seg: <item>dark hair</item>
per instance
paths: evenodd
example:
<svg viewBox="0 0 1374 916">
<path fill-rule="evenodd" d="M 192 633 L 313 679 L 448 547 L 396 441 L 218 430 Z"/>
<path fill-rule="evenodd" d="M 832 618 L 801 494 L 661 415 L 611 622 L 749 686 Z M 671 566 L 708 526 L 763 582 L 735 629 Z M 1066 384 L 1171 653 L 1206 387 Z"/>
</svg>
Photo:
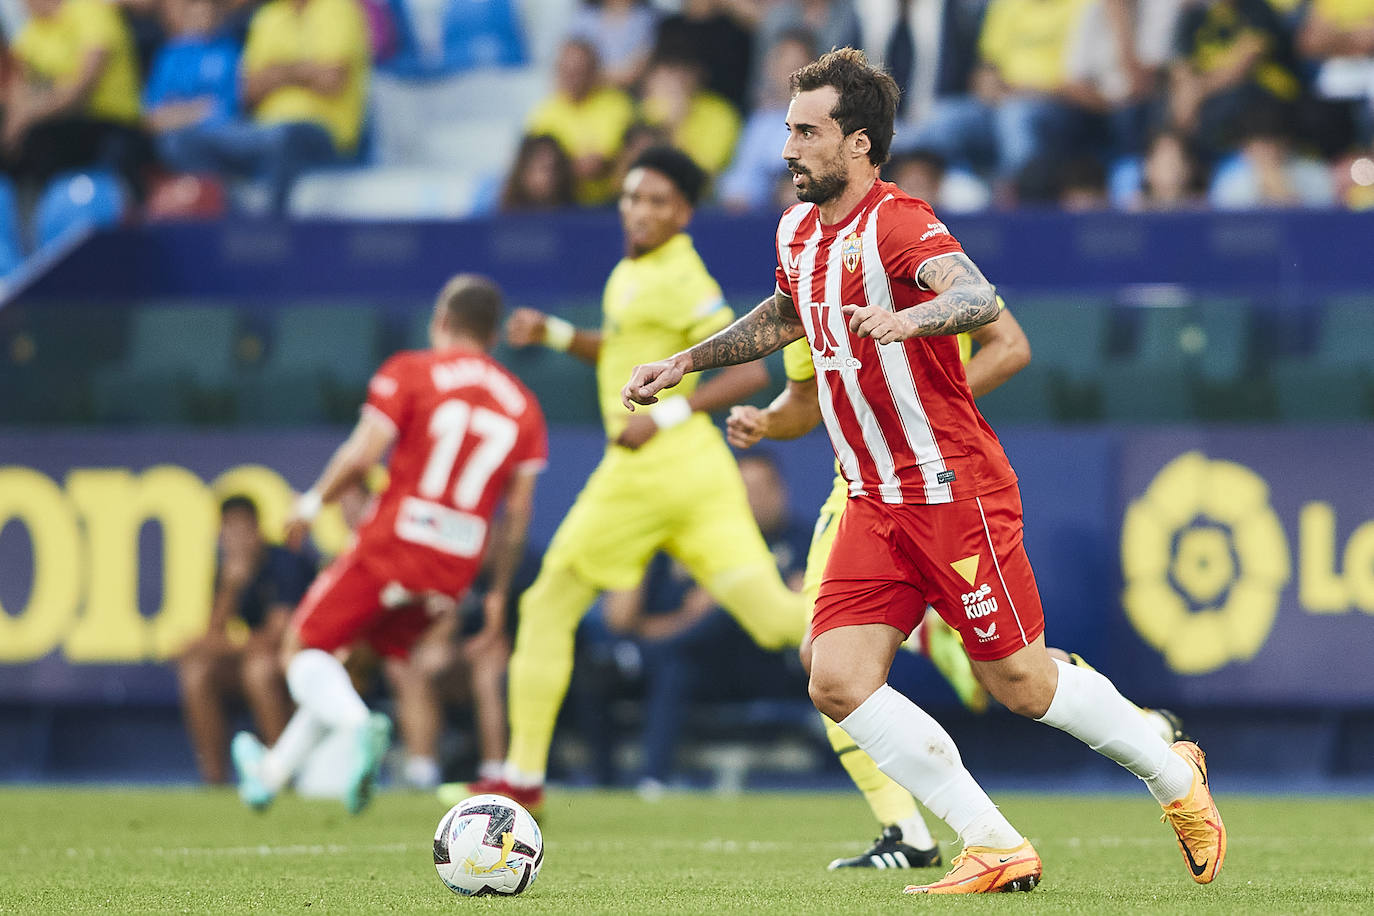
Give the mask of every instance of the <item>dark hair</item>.
<svg viewBox="0 0 1374 916">
<path fill-rule="evenodd" d="M 228 497 L 220 503 L 220 513 L 222 517 L 232 512 L 241 511 L 249 513 L 256 521 L 259 516 L 257 505 L 252 499 L 242 494 L 236 494 Z"/>
<path fill-rule="evenodd" d="M 706 174 L 687 154 L 672 146 L 658 145 L 644 150 L 630 165 L 630 170 L 638 168 L 647 168 L 658 172 L 666 177 L 674 184 L 690 205 L 696 206 L 706 183 Z"/>
<path fill-rule="evenodd" d="M 548 134 L 528 135 L 523 138 L 502 190 L 501 210 L 516 210 L 547 209 L 570 206 L 574 203 L 574 191 L 575 179 L 571 159 L 555 138 Z M 546 151 L 552 153 L 554 165 L 554 185 L 550 199 L 540 199 L 532 196 L 522 179 L 536 154 Z"/>
<path fill-rule="evenodd" d="M 791 75 L 791 84 L 794 94 L 830 86 L 837 90 L 839 98 L 829 115 L 836 121 L 846 136 L 860 130 L 866 131 L 870 141 L 869 160 L 874 165 L 882 165 L 887 160 L 894 132 L 894 125 L 900 91 L 893 77 L 882 69 L 870 65 L 864 52 L 853 48 L 842 48 L 828 52 Z"/>
<path fill-rule="evenodd" d="M 482 340 L 487 340 L 495 333 L 502 309 L 502 297 L 499 289 L 494 282 L 485 276 L 469 273 L 455 275 L 449 280 L 439 294 L 438 301 L 444 310 L 444 324 L 450 331 L 467 334 Z"/>
</svg>

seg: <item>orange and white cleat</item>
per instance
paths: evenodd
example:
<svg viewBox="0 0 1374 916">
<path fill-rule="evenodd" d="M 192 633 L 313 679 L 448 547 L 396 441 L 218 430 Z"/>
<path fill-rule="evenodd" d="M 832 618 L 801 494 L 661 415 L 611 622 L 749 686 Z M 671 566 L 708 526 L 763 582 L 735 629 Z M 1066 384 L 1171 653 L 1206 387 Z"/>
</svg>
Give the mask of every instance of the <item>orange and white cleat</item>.
<svg viewBox="0 0 1374 916">
<path fill-rule="evenodd" d="M 1185 759 L 1194 770 L 1194 782 L 1189 794 L 1183 799 L 1165 806 L 1161 820 L 1166 821 L 1173 827 L 1186 864 L 1194 881 L 1200 884 L 1210 883 L 1221 870 L 1226 853 L 1227 837 L 1226 830 L 1209 788 L 1204 752 L 1192 741 L 1178 741 L 1171 745 L 1172 751 Z"/>
<path fill-rule="evenodd" d="M 905 894 L 959 894 L 1030 891 L 1039 884 L 1042 872 L 1042 862 L 1028 840 L 1008 850 L 979 846 L 967 846 L 954 860 L 952 870 L 942 879 L 929 885 L 912 885 L 905 888 Z"/>
</svg>

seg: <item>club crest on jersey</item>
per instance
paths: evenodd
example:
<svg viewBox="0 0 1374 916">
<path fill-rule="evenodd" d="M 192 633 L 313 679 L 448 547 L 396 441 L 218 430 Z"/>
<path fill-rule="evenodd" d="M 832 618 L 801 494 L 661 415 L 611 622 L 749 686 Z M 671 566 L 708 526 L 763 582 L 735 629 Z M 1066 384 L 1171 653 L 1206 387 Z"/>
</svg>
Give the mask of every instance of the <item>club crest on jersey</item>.
<svg viewBox="0 0 1374 916">
<path fill-rule="evenodd" d="M 843 261 L 847 270 L 852 273 L 859 265 L 862 253 L 862 242 L 857 232 L 851 232 L 844 240 L 842 250 Z"/>
</svg>

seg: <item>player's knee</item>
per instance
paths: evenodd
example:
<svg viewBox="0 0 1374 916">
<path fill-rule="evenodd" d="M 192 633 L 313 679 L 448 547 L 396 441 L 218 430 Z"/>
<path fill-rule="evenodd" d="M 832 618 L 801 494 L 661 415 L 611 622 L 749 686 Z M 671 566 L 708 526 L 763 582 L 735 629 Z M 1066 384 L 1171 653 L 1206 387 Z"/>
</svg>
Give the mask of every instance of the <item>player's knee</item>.
<svg viewBox="0 0 1374 916">
<path fill-rule="evenodd" d="M 808 683 L 808 689 L 810 697 L 817 710 L 835 722 L 839 722 L 855 710 L 873 691 L 846 678 L 829 676 L 824 673 L 813 670 Z"/>
<path fill-rule="evenodd" d="M 200 695 L 209 691 L 213 683 L 213 664 L 211 659 L 202 653 L 192 653 L 182 657 L 177 667 L 177 674 L 183 693 L 189 695 Z"/>
<path fill-rule="evenodd" d="M 1035 719 L 1042 717 L 1048 709 L 1055 692 L 1055 684 L 1040 671 L 1018 670 L 1004 673 L 992 683 L 985 685 L 995 699 L 1013 713 Z"/>
</svg>

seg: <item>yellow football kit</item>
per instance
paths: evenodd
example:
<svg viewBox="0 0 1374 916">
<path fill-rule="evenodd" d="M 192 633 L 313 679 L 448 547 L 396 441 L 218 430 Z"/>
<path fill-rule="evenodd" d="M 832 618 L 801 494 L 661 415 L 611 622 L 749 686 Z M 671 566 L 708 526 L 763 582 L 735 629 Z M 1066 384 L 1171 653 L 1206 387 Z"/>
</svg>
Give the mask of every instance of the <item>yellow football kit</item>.
<svg viewBox="0 0 1374 916">
<path fill-rule="evenodd" d="M 619 393 L 634 367 L 689 347 L 726 326 L 734 317 L 687 235 L 681 233 L 647 255 L 623 259 L 612 272 L 604 290 L 602 339 L 597 364 L 598 389 L 608 443 L 607 451 L 553 538 L 537 579 L 521 598 L 519 626 L 509 671 L 510 763 L 521 776 L 542 779 L 557 715 L 572 672 L 576 625 L 601 590 L 635 587 L 655 553 L 662 550 L 679 560 L 762 648 L 775 649 L 800 644 L 809 610 L 801 595 L 786 588 L 750 510 L 739 469 L 722 436 L 706 414 L 694 413 L 686 422 L 660 430 L 637 451 L 613 444 L 630 419 Z M 700 376 L 686 377 L 673 394 L 690 395 Z"/>
</svg>

